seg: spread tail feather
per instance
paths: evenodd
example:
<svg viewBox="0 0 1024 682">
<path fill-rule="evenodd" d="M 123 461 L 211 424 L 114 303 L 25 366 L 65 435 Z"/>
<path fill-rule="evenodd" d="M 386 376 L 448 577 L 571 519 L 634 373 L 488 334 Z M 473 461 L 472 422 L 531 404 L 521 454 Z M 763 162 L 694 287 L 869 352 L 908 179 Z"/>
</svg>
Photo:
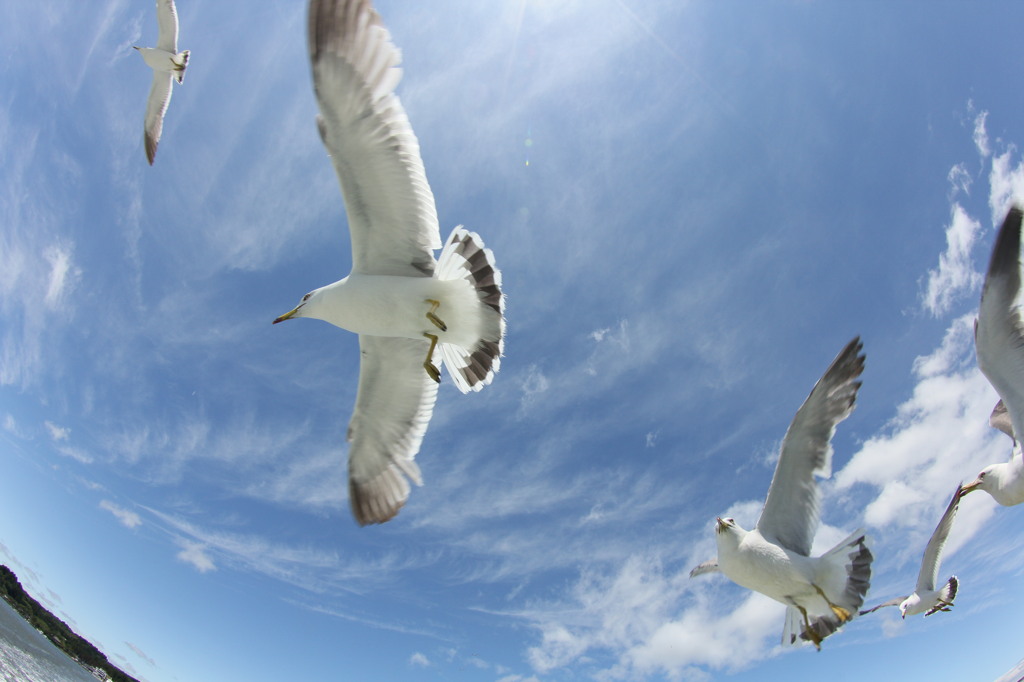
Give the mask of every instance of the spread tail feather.
<svg viewBox="0 0 1024 682">
<path fill-rule="evenodd" d="M 955 575 L 950 577 L 941 593 L 941 599 L 951 605 L 956 596 L 958 588 L 958 580 Z"/>
<path fill-rule="evenodd" d="M 814 633 L 813 638 L 804 626 L 802 618 L 797 609 L 791 606 L 787 611 L 783 637 L 783 645 L 799 644 L 799 640 L 820 642 L 858 615 L 866 594 L 870 586 L 872 554 L 869 548 L 870 541 L 863 530 L 858 530 L 846 538 L 822 556 L 821 585 L 836 608 L 829 608 L 824 612 L 810 617 L 810 628 Z"/>
<path fill-rule="evenodd" d="M 172 61 L 175 66 L 174 73 L 174 77 L 179 84 L 182 83 L 189 59 L 190 54 L 190 50 L 185 50 L 173 56 Z"/>
<path fill-rule="evenodd" d="M 958 588 L 958 580 L 955 575 L 950 577 L 939 593 L 939 601 L 930 609 L 924 615 L 929 616 L 940 611 L 947 611 L 951 610 Z"/>
<path fill-rule="evenodd" d="M 504 314 L 504 296 L 501 290 L 501 274 L 495 264 L 492 252 L 484 246 L 482 239 L 475 233 L 466 230 L 460 226 L 453 231 L 440 255 L 435 275 L 440 280 L 464 279 L 473 285 L 480 304 L 481 334 L 471 349 L 448 343 L 440 343 L 439 348 L 444 362 L 457 388 L 464 393 L 478 390 L 491 382 L 500 365 L 500 358 L 503 352 L 505 327 Z"/>
<path fill-rule="evenodd" d="M 874 558 L 868 546 L 869 540 L 862 530 L 851 535 L 846 542 L 840 544 L 836 549 L 840 551 L 851 550 L 845 553 L 849 561 L 847 565 L 847 579 L 844 594 L 844 601 L 841 605 L 847 608 L 855 614 L 863 604 L 866 594 L 870 586 L 871 570 L 871 564 Z"/>
</svg>

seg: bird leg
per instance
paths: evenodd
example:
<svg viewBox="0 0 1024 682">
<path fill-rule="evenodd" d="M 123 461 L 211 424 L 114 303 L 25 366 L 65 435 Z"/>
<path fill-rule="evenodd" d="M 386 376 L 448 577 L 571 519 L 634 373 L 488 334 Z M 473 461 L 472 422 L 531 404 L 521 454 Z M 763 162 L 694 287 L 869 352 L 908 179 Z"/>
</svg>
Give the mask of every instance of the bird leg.
<svg viewBox="0 0 1024 682">
<path fill-rule="evenodd" d="M 805 628 L 804 632 L 801 636 L 803 639 L 812 641 L 819 652 L 821 649 L 821 643 L 822 639 L 812 627 L 809 620 L 808 614 L 805 608 L 799 605 L 795 605 L 802 615 L 804 620 Z"/>
<path fill-rule="evenodd" d="M 840 619 L 840 623 L 844 623 L 852 617 L 848 610 L 831 602 L 820 587 L 812 583 L 812 585 L 818 593 L 826 602 L 835 615 Z"/>
<path fill-rule="evenodd" d="M 447 326 L 435 313 L 440 305 L 440 301 L 433 299 L 426 299 L 426 302 L 431 304 L 430 310 L 426 313 L 426 317 L 437 327 L 442 331 L 447 331 Z"/>
<path fill-rule="evenodd" d="M 423 335 L 431 341 L 427 354 L 426 359 L 423 365 L 427 373 L 436 383 L 440 383 L 440 371 L 432 362 L 432 356 L 439 338 L 435 335 L 424 332 Z"/>
<path fill-rule="evenodd" d="M 939 599 L 938 603 L 925 613 L 925 616 L 929 616 L 935 613 L 940 611 L 947 612 L 951 611 L 953 604 L 940 600 Z"/>
</svg>

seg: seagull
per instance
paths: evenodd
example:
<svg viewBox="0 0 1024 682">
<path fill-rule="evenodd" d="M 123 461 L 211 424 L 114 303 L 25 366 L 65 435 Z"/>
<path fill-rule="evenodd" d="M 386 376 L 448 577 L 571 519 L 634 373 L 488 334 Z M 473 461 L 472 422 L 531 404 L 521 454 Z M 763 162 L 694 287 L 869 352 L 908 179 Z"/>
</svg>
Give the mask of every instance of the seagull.
<svg viewBox="0 0 1024 682">
<path fill-rule="evenodd" d="M 190 53 L 189 49 L 177 52 L 178 21 L 174 0 L 156 0 L 159 31 L 157 47 L 153 48 L 135 46 L 145 61 L 154 71 L 152 86 L 148 98 L 144 129 L 144 141 L 147 159 L 151 166 L 154 162 L 155 156 L 161 135 L 164 116 L 172 94 L 172 78 L 182 84 Z"/>
<path fill-rule="evenodd" d="M 979 368 L 1001 397 L 990 417 L 990 423 L 1014 439 L 1010 461 L 988 466 L 972 481 L 962 487 L 963 496 L 978 489 L 988 492 L 1000 505 L 1011 506 L 1024 502 L 1024 461 L 1017 435 L 1024 433 L 1024 321 L 1015 302 L 1020 292 L 1020 251 L 1022 212 L 1020 207 L 1014 206 L 1009 211 L 996 238 L 982 293 L 978 317 L 975 322 L 975 342 Z"/>
<path fill-rule="evenodd" d="M 857 615 L 870 583 L 872 556 L 864 530 L 858 530 L 820 557 L 809 556 L 819 520 L 819 490 L 814 476 L 830 477 L 832 452 L 831 442 L 836 426 L 852 412 L 861 382 L 856 380 L 865 368 L 860 337 L 853 339 L 833 361 L 796 414 L 786 434 L 761 516 L 753 530 L 744 530 L 731 518 L 716 518 L 717 559 L 700 564 L 691 571 L 690 577 L 720 571 L 736 584 L 769 596 L 787 606 L 782 642 L 788 645 L 799 644 L 798 639 L 812 641 L 819 651 L 822 640 Z"/>
<path fill-rule="evenodd" d="M 898 605 L 902 617 L 923 613 L 928 616 L 940 611 L 950 611 L 958 589 L 958 578 L 952 575 L 937 591 L 936 587 L 940 565 L 942 550 L 952 526 L 962 493 L 962 486 L 958 486 L 926 547 L 917 581 L 915 592 L 911 595 L 898 597 L 861 612 L 860 616 L 885 607 Z"/>
<path fill-rule="evenodd" d="M 309 7 L 309 43 L 314 89 L 319 103 L 318 129 L 337 173 L 345 203 L 352 246 L 352 270 L 346 278 L 307 293 L 296 307 L 273 322 L 302 317 L 321 319 L 359 335 L 360 373 L 356 401 L 349 427 L 349 496 L 354 517 L 360 525 L 386 522 L 398 513 L 411 492 L 407 479 L 423 484 L 415 459 L 431 417 L 440 380 L 439 355 L 460 392 L 477 391 L 491 382 L 500 365 L 505 327 L 501 276 L 492 255 L 478 235 L 459 226 L 452 232 L 436 261 L 432 252 L 441 247 L 436 209 L 413 130 L 394 90 L 401 76 L 399 52 L 369 0 L 311 0 Z"/>
</svg>

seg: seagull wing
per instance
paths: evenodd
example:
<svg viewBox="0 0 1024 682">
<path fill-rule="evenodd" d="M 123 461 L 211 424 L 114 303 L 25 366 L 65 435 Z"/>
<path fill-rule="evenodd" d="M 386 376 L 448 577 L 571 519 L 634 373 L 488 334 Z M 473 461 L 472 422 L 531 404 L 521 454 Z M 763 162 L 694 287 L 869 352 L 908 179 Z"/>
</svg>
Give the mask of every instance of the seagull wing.
<svg viewBox="0 0 1024 682">
<path fill-rule="evenodd" d="M 982 293 L 978 318 L 975 324 L 975 338 L 978 366 L 996 390 L 1009 414 L 1014 434 L 1024 433 L 1024 322 L 1015 301 L 1020 290 L 1020 238 L 1022 215 L 1021 208 L 1013 207 L 1008 213 L 996 238 Z"/>
<path fill-rule="evenodd" d="M 321 137 L 333 161 L 344 197 L 353 251 L 353 271 L 367 274 L 419 276 L 431 276 L 435 263 L 432 251 L 441 248 L 436 209 L 420 155 L 419 144 L 394 89 L 401 77 L 400 53 L 368 0 L 311 0 L 309 12 L 309 44 L 315 90 L 321 114 L 318 121 Z"/>
<path fill-rule="evenodd" d="M 693 568 L 689 573 L 689 577 L 692 578 L 705 574 L 710 573 L 720 572 L 720 568 L 717 559 L 713 559 L 704 562 Z"/>
<path fill-rule="evenodd" d="M 819 521 L 819 492 L 815 476 L 831 476 L 831 442 L 836 426 L 852 412 L 861 382 L 856 381 L 865 366 L 860 337 L 852 340 L 833 361 L 796 414 L 785 436 L 777 465 L 762 513 L 757 523 L 757 529 L 766 537 L 797 553 L 808 556 Z"/>
<path fill-rule="evenodd" d="M 157 48 L 169 52 L 172 54 L 177 54 L 178 20 L 175 5 L 173 0 L 158 0 L 156 1 L 159 32 L 157 44 Z"/>
<path fill-rule="evenodd" d="M 942 550 L 952 526 L 954 518 L 958 510 L 962 486 L 958 486 L 944 513 L 926 546 L 917 582 L 916 590 L 918 594 L 934 590 L 938 580 Z"/>
<path fill-rule="evenodd" d="M 906 595 L 894 598 L 868 609 L 859 611 L 859 615 L 864 615 L 879 610 L 879 609 L 891 606 L 897 606 L 907 599 L 910 595 Z"/>
<path fill-rule="evenodd" d="M 419 469 L 414 460 L 430 421 L 437 393 L 437 384 L 422 370 L 427 341 L 400 338 L 359 335 L 361 357 L 359 383 L 355 407 L 348 429 L 349 451 L 349 493 L 353 514 L 360 525 L 385 522 L 395 516 L 408 498 L 410 487 L 405 477 L 412 479 L 417 485 L 422 484 Z"/>
<path fill-rule="evenodd" d="M 146 154 L 149 164 L 153 165 L 162 131 L 163 121 L 172 93 L 172 76 L 170 72 L 154 70 L 152 85 L 148 99 L 144 125 L 144 141 Z"/>
<path fill-rule="evenodd" d="M 1007 435 L 1012 439 L 1016 441 L 1013 431 L 1013 425 L 1008 411 L 1001 398 L 994 407 L 990 415 L 990 426 L 1001 431 Z"/>
</svg>

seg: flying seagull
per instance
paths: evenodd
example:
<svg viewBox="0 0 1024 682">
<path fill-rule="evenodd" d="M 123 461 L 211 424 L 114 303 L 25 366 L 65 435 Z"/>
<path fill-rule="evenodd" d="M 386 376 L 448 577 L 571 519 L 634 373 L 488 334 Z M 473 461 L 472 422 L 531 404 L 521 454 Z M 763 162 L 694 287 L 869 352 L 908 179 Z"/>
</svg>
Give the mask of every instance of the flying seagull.
<svg viewBox="0 0 1024 682">
<path fill-rule="evenodd" d="M 1024 432 L 1024 322 L 1015 301 L 1020 291 L 1020 253 L 1022 210 L 1015 205 L 1009 211 L 997 235 L 982 292 L 978 318 L 975 322 L 975 343 L 979 368 L 1001 397 L 990 417 L 990 423 L 1014 438 L 1013 448 L 1009 462 L 990 465 L 981 471 L 976 479 L 962 486 L 963 496 L 978 489 L 987 491 L 1000 505 L 1011 506 L 1024 502 L 1024 461 L 1018 436 Z"/>
<path fill-rule="evenodd" d="M 172 94 L 172 78 L 182 84 L 190 53 L 188 50 L 177 52 L 178 22 L 174 0 L 156 0 L 159 29 L 157 48 L 135 47 L 154 72 L 152 84 L 148 99 L 144 128 L 144 141 L 147 160 L 151 166 L 154 162 L 155 156 L 162 132 L 163 119 Z"/>
<path fill-rule="evenodd" d="M 822 640 L 857 615 L 870 583 L 872 557 L 864 531 L 858 530 L 820 557 L 810 557 L 813 539 L 819 523 L 819 490 L 814 476 L 831 476 L 832 440 L 836 426 L 852 412 L 861 382 L 857 381 L 865 366 L 859 337 L 852 340 L 833 361 L 796 414 L 786 434 L 761 516 L 753 530 L 744 530 L 731 518 L 716 518 L 717 559 L 702 563 L 691 571 L 690 577 L 712 572 L 722 572 L 735 583 L 768 596 L 788 606 L 782 640 L 787 645 L 799 644 L 798 639 L 812 641 L 819 650 Z"/>
<path fill-rule="evenodd" d="M 394 89 L 400 78 L 400 53 L 368 0 L 311 0 L 309 8 L 309 45 L 314 86 L 320 109 L 318 130 L 337 171 L 346 208 L 352 247 L 352 271 L 347 277 L 306 294 L 297 307 L 273 321 L 310 316 L 359 334 L 360 376 L 354 411 L 349 426 L 349 498 L 358 524 L 382 523 L 394 517 L 409 497 L 408 479 L 422 485 L 420 471 L 414 460 L 430 420 L 438 388 L 441 359 L 460 392 L 477 391 L 490 382 L 499 368 L 505 326 L 501 275 L 479 236 L 460 227 L 454 229 L 436 261 L 432 251 L 441 247 L 436 209 L 413 131 Z"/>
<path fill-rule="evenodd" d="M 940 611 L 950 611 L 958 589 L 958 578 L 952 575 L 938 590 L 936 587 L 940 566 L 942 550 L 952 526 L 958 508 L 963 486 L 958 486 L 925 549 L 915 591 L 912 595 L 898 597 L 861 612 L 860 616 L 885 607 L 898 605 L 902 617 L 923 613 L 928 616 Z"/>
</svg>

